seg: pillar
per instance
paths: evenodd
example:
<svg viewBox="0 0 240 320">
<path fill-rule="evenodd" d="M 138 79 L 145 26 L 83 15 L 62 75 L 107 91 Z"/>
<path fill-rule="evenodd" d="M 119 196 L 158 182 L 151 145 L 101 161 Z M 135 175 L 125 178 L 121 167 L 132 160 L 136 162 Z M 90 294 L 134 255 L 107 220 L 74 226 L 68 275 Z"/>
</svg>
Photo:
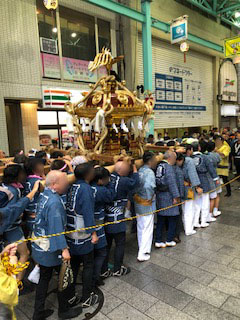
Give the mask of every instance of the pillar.
<svg viewBox="0 0 240 320">
<path fill-rule="evenodd" d="M 151 4 L 152 0 L 142 0 L 141 3 L 141 8 L 142 12 L 145 16 L 145 21 L 142 25 L 142 37 L 143 57 L 144 79 L 144 90 L 147 91 L 147 90 L 152 91 L 153 88 L 152 83 L 152 39 L 151 26 L 152 22 L 151 17 Z M 148 134 L 154 134 L 154 120 L 150 120 L 149 123 L 149 130 Z"/>
<path fill-rule="evenodd" d="M 39 141 L 38 123 L 37 116 L 37 104 L 35 103 L 21 103 L 22 124 L 23 132 L 24 148 L 24 152 L 27 154 L 29 150 L 33 148 L 38 149 L 40 148 Z"/>
<path fill-rule="evenodd" d="M 214 57 L 212 58 L 213 60 L 213 124 L 212 122 L 213 127 L 218 127 L 220 130 L 221 124 L 221 107 L 219 102 L 217 98 L 217 96 L 219 93 L 219 81 L 218 76 L 219 78 L 219 72 L 220 64 L 219 57 Z"/>
</svg>

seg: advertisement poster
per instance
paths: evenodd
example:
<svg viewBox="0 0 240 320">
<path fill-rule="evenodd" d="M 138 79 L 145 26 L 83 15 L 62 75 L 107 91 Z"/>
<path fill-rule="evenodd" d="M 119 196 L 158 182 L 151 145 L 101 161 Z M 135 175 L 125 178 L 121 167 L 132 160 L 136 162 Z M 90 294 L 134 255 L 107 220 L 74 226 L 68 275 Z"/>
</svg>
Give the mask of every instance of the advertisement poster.
<svg viewBox="0 0 240 320">
<path fill-rule="evenodd" d="M 45 53 L 41 53 L 42 62 L 43 76 L 46 77 L 50 78 L 59 79 L 61 78 L 60 71 L 60 67 L 59 56 L 54 55 Z"/>
<path fill-rule="evenodd" d="M 156 99 L 155 110 L 172 110 L 179 111 L 177 110 L 206 111 L 206 106 L 202 103 L 203 97 L 202 86 L 202 82 L 199 80 L 195 80 L 191 79 L 192 72 L 180 68 L 170 67 L 169 69 L 170 73 L 178 74 L 178 76 L 173 76 L 169 74 L 163 74 L 155 73 L 155 91 Z"/>
<path fill-rule="evenodd" d="M 89 82 L 95 83 L 97 80 L 97 72 L 90 72 L 88 69 L 89 61 L 67 58 L 63 57 L 63 67 L 64 79 L 80 81 Z"/>
</svg>

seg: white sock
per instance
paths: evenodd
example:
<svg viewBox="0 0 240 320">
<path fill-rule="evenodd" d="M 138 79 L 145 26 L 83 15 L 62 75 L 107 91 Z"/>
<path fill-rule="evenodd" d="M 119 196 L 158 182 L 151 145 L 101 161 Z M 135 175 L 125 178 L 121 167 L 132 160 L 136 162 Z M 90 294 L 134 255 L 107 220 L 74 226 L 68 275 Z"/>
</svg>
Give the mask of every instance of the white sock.
<svg viewBox="0 0 240 320">
<path fill-rule="evenodd" d="M 213 210 L 213 214 L 216 214 L 218 212 L 218 208 L 214 208 Z"/>
</svg>

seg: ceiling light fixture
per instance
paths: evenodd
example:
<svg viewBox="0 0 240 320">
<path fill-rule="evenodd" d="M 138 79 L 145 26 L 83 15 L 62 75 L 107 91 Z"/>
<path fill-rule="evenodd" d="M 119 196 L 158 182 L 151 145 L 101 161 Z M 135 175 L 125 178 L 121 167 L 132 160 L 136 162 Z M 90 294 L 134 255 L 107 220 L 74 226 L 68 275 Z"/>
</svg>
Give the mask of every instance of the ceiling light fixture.
<svg viewBox="0 0 240 320">
<path fill-rule="evenodd" d="M 54 27 L 52 30 L 53 33 L 57 33 L 58 29 L 57 31 L 57 27 Z"/>
<path fill-rule="evenodd" d="M 71 37 L 75 38 L 77 35 L 74 31 L 71 35 Z"/>
</svg>

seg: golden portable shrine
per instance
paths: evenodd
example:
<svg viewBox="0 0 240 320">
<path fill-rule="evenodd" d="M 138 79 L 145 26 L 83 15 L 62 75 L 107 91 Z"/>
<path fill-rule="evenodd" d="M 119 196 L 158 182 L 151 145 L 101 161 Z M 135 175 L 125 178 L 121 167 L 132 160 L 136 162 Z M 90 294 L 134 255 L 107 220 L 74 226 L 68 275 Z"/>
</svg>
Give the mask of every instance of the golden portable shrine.
<svg viewBox="0 0 240 320">
<path fill-rule="evenodd" d="M 93 153 L 99 159 L 104 159 L 104 156 L 111 156 L 118 155 L 125 152 L 135 158 L 142 156 L 144 149 L 144 139 L 146 126 L 153 113 L 154 101 L 150 92 L 144 100 L 140 100 L 137 96 L 136 92 L 132 92 L 127 89 L 125 81 L 117 81 L 116 76 L 111 74 L 112 65 L 123 59 L 123 55 L 113 59 L 110 50 L 103 48 L 101 53 L 97 54 L 93 62 L 89 63 L 88 70 L 92 72 L 99 68 L 104 66 L 107 71 L 107 75 L 103 76 L 94 84 L 89 85 L 90 91 L 83 94 L 83 98 L 76 103 L 66 102 L 65 107 L 66 111 L 71 114 L 77 137 L 78 146 L 82 154 Z M 85 119 L 90 119 L 90 128 L 88 129 L 87 138 L 85 132 Z"/>
</svg>

